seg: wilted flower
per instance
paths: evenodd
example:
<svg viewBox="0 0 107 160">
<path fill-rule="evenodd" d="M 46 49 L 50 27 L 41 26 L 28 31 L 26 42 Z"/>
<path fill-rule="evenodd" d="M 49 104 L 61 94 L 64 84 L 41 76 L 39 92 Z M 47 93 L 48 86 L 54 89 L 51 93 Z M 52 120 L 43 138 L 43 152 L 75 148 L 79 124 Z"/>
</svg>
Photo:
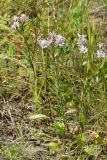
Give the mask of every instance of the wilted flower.
<svg viewBox="0 0 107 160">
<path fill-rule="evenodd" d="M 38 40 L 38 44 L 42 47 L 40 48 L 47 48 L 51 43 L 49 41 L 45 40 Z"/>
<path fill-rule="evenodd" d="M 19 29 L 19 22 L 18 21 L 14 21 L 12 25 L 11 24 L 11 29 L 16 30 L 18 27 Z"/>
<path fill-rule="evenodd" d="M 78 39 L 77 43 L 78 45 L 82 45 L 87 43 L 87 40 L 86 35 L 82 35 L 78 34 Z"/>
<path fill-rule="evenodd" d="M 88 48 L 83 45 L 80 45 L 79 48 L 80 52 L 83 53 L 87 53 L 88 52 Z"/>
<path fill-rule="evenodd" d="M 101 50 L 97 50 L 97 53 L 96 54 L 98 58 L 103 58 L 107 55 L 106 54 L 105 52 Z"/>
<path fill-rule="evenodd" d="M 20 19 L 20 21 L 28 21 L 29 17 L 24 14 L 21 14 Z"/>
</svg>

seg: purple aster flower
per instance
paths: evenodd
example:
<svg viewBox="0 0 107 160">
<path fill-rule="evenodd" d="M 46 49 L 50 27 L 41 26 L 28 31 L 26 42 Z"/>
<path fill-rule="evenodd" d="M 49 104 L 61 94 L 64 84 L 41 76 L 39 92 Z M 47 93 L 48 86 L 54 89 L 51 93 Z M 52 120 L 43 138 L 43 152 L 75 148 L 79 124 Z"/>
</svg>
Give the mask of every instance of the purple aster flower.
<svg viewBox="0 0 107 160">
<path fill-rule="evenodd" d="M 20 21 L 24 22 L 22 21 L 28 21 L 29 19 L 29 17 L 24 14 L 21 14 L 20 19 Z"/>
<path fill-rule="evenodd" d="M 64 43 L 63 41 L 59 43 L 59 46 L 64 46 L 65 45 L 65 41 Z"/>
<path fill-rule="evenodd" d="M 80 53 L 87 53 L 88 52 L 88 48 L 83 45 L 80 45 L 79 48 Z"/>
<path fill-rule="evenodd" d="M 54 40 L 55 44 L 56 44 L 60 46 L 64 46 L 65 44 L 64 40 L 65 42 L 65 38 L 63 36 L 54 34 Z"/>
<path fill-rule="evenodd" d="M 47 48 L 51 43 L 49 41 L 45 40 L 38 40 L 38 44 L 42 47 L 40 48 Z"/>
<path fill-rule="evenodd" d="M 18 26 L 20 25 L 18 21 L 14 21 L 12 25 L 11 24 L 11 29 L 15 30 L 20 27 Z"/>
<path fill-rule="evenodd" d="M 103 58 L 107 55 L 106 54 L 105 52 L 101 50 L 97 50 L 97 53 L 96 54 L 98 58 Z"/>
<path fill-rule="evenodd" d="M 13 24 L 12 23 L 11 28 L 12 30 L 16 30 L 18 28 Z"/>
<path fill-rule="evenodd" d="M 80 45 L 79 47 L 80 53 L 87 53 L 88 52 L 88 48 L 83 45 Z"/>
<path fill-rule="evenodd" d="M 56 45 L 63 46 L 65 45 L 65 38 L 63 36 L 55 34 L 50 32 L 49 37 L 49 39 L 47 39 L 51 42 L 49 43 L 55 43 Z"/>
<path fill-rule="evenodd" d="M 86 35 L 82 35 L 78 34 L 78 39 L 77 44 L 80 45 L 87 44 L 87 40 Z"/>
</svg>

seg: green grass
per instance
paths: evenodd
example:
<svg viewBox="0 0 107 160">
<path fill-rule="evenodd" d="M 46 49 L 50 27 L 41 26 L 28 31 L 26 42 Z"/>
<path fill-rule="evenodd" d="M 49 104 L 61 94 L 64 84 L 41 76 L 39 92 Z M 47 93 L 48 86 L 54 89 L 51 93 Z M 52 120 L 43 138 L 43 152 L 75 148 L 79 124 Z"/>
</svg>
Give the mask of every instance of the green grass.
<svg viewBox="0 0 107 160">
<path fill-rule="evenodd" d="M 96 54 L 99 42 L 107 44 L 106 22 L 107 18 L 107 5 L 106 1 L 102 0 L 94 2 L 93 0 L 69 0 L 65 1 L 59 0 L 39 0 L 41 1 L 33 0 L 13 0 L 1 0 L 0 5 L 0 62 L 0 92 L 1 106 L 0 117 L 2 121 L 2 133 L 1 137 L 2 141 L 0 153 L 1 153 L 3 159 L 10 160 L 38 159 L 38 153 L 41 159 L 76 160 L 103 160 L 107 160 L 107 131 L 106 127 L 107 123 L 107 97 L 107 55 L 103 58 L 98 58 Z M 48 39 L 50 31 L 61 35 L 66 39 L 65 45 L 61 47 L 53 44 L 43 50 L 37 43 L 38 39 Z M 13 15 L 19 16 L 23 13 L 29 16 L 29 20 L 21 23 L 19 28 L 15 30 L 11 29 Z M 86 35 L 88 42 L 87 46 L 88 50 L 87 54 L 80 53 L 77 43 L 78 38 L 78 34 Z M 40 141 L 40 146 L 42 149 L 37 152 L 35 152 L 37 145 L 31 141 Z M 106 45 L 104 49 L 106 53 L 107 53 Z M 10 128 L 12 129 L 12 133 L 9 132 Z M 41 156 L 43 153 L 45 156 Z"/>
</svg>

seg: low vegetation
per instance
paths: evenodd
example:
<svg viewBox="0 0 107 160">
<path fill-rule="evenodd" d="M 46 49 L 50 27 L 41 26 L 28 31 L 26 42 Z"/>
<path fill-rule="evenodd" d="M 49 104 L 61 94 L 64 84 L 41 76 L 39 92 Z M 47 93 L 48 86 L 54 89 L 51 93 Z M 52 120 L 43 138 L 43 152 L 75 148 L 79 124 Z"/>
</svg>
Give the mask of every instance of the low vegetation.
<svg viewBox="0 0 107 160">
<path fill-rule="evenodd" d="M 0 65 L 1 63 L 0 72 L 0 154 L 1 160 L 84 160 L 107 160 L 107 1 L 105 0 L 23 0 L 0 0 Z"/>
</svg>

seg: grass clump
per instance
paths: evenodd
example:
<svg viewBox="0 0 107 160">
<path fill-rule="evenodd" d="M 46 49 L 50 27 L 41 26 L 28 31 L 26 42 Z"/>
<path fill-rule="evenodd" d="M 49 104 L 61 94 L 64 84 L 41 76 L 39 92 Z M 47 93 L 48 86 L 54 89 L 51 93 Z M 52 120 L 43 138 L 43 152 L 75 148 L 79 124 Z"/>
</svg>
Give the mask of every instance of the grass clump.
<svg viewBox="0 0 107 160">
<path fill-rule="evenodd" d="M 0 113 L 1 125 L 1 151 L 2 159 L 17 160 L 32 159 L 39 159 L 43 160 L 54 159 L 92 160 L 97 159 L 97 160 L 106 159 L 107 132 L 106 126 L 107 122 L 107 110 L 106 108 L 107 100 L 107 37 L 106 39 L 107 31 L 106 27 L 107 13 L 106 9 L 107 5 L 104 0 L 97 1 L 89 0 L 69 0 L 65 1 L 57 0 L 50 1 L 50 0 L 37 1 L 33 0 L 27 1 L 25 0 L 21 1 L 13 0 L 3 1 L 0 2 L 1 9 L 0 14 L 0 76 L 0 97 L 1 109 Z"/>
</svg>

